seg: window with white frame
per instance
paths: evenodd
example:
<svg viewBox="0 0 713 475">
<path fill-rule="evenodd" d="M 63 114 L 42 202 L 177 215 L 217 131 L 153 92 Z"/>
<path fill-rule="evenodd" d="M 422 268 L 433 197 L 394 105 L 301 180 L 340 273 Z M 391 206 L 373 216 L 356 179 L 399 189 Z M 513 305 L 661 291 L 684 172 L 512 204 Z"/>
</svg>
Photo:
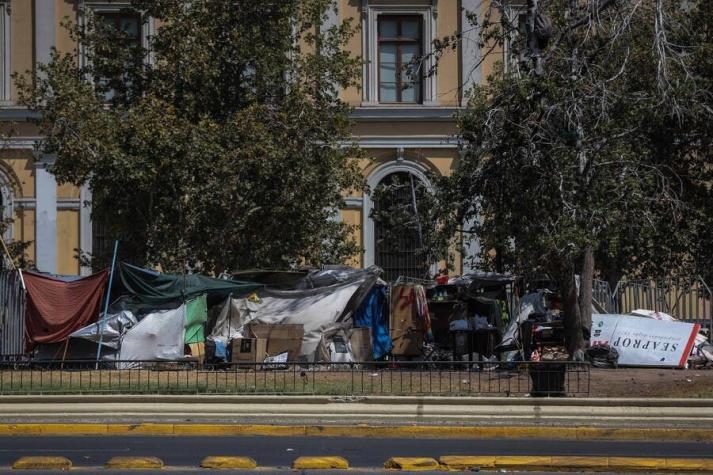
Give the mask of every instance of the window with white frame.
<svg viewBox="0 0 713 475">
<path fill-rule="evenodd" d="M 131 51 L 142 52 L 147 49 L 150 36 L 154 34 L 154 22 L 152 18 L 145 18 L 142 14 L 131 8 L 130 2 L 116 2 L 81 0 L 80 21 L 86 28 L 90 15 L 94 20 L 95 24 L 101 25 L 115 34 L 116 38 L 115 44 L 127 52 L 127 61 L 135 61 L 129 58 Z M 120 74 L 113 74 L 112 77 L 95 77 L 90 79 L 106 89 L 106 96 L 107 100 L 113 99 L 117 92 L 117 88 L 112 86 L 112 82 L 120 83 L 123 79 Z M 90 60 L 87 51 L 83 49 L 81 58 L 85 66 Z M 134 59 L 147 64 L 152 61 L 150 55 L 146 57 L 142 56 Z"/>
<path fill-rule="evenodd" d="M 2 43 L 0 46 L 0 101 L 9 101 L 11 92 L 11 76 L 10 53 L 11 40 L 10 7 L 9 0 L 0 1 L 0 40 Z"/>
<path fill-rule="evenodd" d="M 362 99 L 364 105 L 388 105 L 411 104 L 436 105 L 436 74 L 428 74 L 434 64 L 432 54 L 432 43 L 436 34 L 437 0 L 431 0 L 430 4 L 410 6 L 406 5 L 370 4 L 366 1 L 362 10 L 362 33 L 364 57 Z M 421 61 L 411 61 L 420 57 Z"/>
<path fill-rule="evenodd" d="M 410 16 L 388 15 L 379 15 L 378 24 L 378 63 L 379 103 L 421 103 L 421 97 L 423 72 L 419 66 L 418 60 L 421 56 L 423 47 L 422 29 L 422 18 L 418 16 Z"/>
</svg>

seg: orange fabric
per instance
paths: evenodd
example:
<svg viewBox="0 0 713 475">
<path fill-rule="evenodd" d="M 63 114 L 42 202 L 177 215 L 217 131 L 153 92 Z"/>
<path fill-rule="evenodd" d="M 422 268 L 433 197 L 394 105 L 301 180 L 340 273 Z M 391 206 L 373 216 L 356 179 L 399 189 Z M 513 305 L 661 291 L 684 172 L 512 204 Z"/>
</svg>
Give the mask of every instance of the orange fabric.
<svg viewBox="0 0 713 475">
<path fill-rule="evenodd" d="M 106 270 L 71 282 L 67 282 L 43 275 L 29 272 L 23 274 L 27 290 L 27 299 L 25 319 L 26 323 L 26 348 L 29 352 L 39 343 L 54 343 L 66 340 L 71 333 L 92 323 L 97 321 L 107 284 L 108 271 Z"/>
</svg>

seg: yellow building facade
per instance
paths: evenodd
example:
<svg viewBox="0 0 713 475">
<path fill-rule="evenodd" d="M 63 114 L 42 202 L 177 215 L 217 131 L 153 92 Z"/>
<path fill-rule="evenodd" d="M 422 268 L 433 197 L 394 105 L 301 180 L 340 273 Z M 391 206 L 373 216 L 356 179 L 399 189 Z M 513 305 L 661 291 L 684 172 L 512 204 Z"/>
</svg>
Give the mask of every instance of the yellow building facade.
<svg viewBox="0 0 713 475">
<path fill-rule="evenodd" d="M 351 18 L 362 27 L 349 44 L 350 51 L 364 59 L 361 87 L 341 91 L 341 98 L 353 107 L 354 137 L 370 159 L 363 161 L 364 177 L 371 190 L 393 174 L 412 177 L 428 187 L 430 174 L 449 175 L 458 165 L 455 113 L 464 105 L 464 92 L 471 84 L 483 81 L 492 66 L 492 58 L 481 64 L 476 30 L 466 20 L 466 11 L 484 12 L 487 3 L 480 0 L 338 0 L 336 7 L 329 15 L 328 24 Z M 0 149 L 0 185 L 3 217 L 15 219 L 4 238 L 33 242 L 27 253 L 40 271 L 63 274 L 77 274 L 91 272 L 79 265 L 78 252 L 92 253 L 91 190 L 57 183 L 46 167 L 54 157 L 38 155 L 33 148 L 40 135 L 31 122 L 34 113 L 17 106 L 17 94 L 11 80 L 12 72 L 35 71 L 37 64 L 49 61 L 51 48 L 69 52 L 76 47 L 59 23 L 65 18 L 81 23 L 81 13 L 89 8 L 99 12 L 119 12 L 128 2 L 104 0 L 0 0 L 0 42 L 2 75 L 0 86 L 0 123 L 6 136 Z M 363 248 L 363 253 L 353 261 L 360 266 L 381 265 L 374 221 L 369 217 L 374 204 L 367 194 L 348 197 L 339 219 L 357 226 L 356 240 Z M 453 34 L 463 30 L 463 42 L 458 48 L 443 55 L 436 73 L 414 82 L 399 72 L 412 56 L 430 54 L 434 39 Z M 142 27 L 143 42 L 156 30 L 153 21 L 147 18 Z M 460 259 L 457 263 L 455 273 L 467 271 Z"/>
</svg>

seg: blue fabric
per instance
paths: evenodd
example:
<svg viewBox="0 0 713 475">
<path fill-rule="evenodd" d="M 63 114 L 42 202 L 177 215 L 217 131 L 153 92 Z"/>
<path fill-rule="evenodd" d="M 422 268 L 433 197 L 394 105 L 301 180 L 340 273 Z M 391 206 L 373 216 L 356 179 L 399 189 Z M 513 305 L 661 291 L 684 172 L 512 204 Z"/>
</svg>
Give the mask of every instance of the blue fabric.
<svg viewBox="0 0 713 475">
<path fill-rule="evenodd" d="M 215 347 L 215 357 L 224 361 L 227 361 L 228 359 L 227 353 L 227 349 L 226 345 L 222 340 L 216 339 L 215 341 L 214 339 Z"/>
<path fill-rule="evenodd" d="M 354 322 L 356 327 L 371 327 L 373 356 L 376 360 L 380 359 L 392 350 L 393 344 L 389 334 L 389 314 L 387 290 L 386 286 L 375 285 L 368 294 L 354 314 Z"/>
</svg>

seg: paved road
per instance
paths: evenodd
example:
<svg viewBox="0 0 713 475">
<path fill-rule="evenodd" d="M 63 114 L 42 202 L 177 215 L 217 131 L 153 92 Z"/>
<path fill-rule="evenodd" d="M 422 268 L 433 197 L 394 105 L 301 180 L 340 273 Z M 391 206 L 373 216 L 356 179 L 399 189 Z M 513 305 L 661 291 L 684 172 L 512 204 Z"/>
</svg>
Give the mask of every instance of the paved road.
<svg viewBox="0 0 713 475">
<path fill-rule="evenodd" d="M 390 456 L 420 456 L 437 457 L 445 455 L 585 455 L 683 457 L 709 457 L 713 450 L 713 444 L 686 442 L 649 442 L 546 440 L 454 440 L 299 437 L 181 437 L 177 436 L 49 437 L 23 437 L 0 437 L 0 468 L 6 468 L 20 456 L 35 455 L 55 455 L 68 457 L 76 467 L 100 467 L 112 456 L 155 456 L 161 458 L 167 466 L 182 467 L 198 467 L 203 457 L 211 455 L 236 455 L 253 457 L 261 467 L 289 467 L 296 457 L 306 455 L 336 455 L 345 457 L 353 467 L 374 468 L 381 467 Z"/>
</svg>

